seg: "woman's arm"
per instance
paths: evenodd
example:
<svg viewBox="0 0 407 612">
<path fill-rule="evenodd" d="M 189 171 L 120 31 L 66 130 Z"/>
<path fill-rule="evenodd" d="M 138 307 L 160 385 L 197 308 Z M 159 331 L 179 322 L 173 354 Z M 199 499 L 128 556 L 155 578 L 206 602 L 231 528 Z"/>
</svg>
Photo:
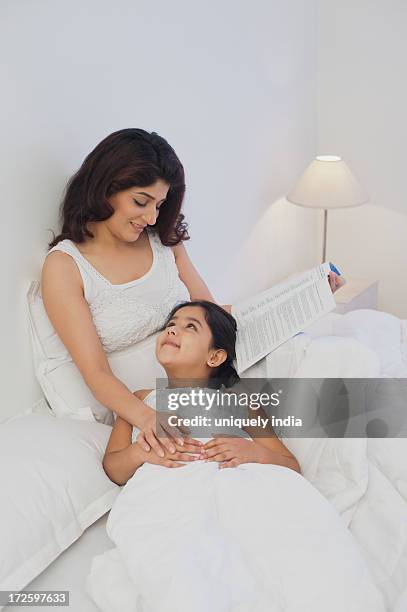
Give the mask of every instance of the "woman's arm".
<svg viewBox="0 0 407 612">
<path fill-rule="evenodd" d="M 112 372 L 94 325 L 89 307 L 84 297 L 82 279 L 74 260 L 66 253 L 55 251 L 46 257 L 42 273 L 42 296 L 47 314 L 55 330 L 72 357 L 90 390 L 96 399 L 107 408 L 113 411 L 119 416 L 144 432 L 147 444 L 144 449 L 150 450 L 150 445 L 158 455 L 164 456 L 164 450 L 161 445 L 171 452 L 176 452 L 173 439 L 165 437 L 158 440 L 155 435 L 156 416 L 154 411 L 131 392 Z M 182 445 L 183 441 L 181 435 L 177 443 Z"/>
<path fill-rule="evenodd" d="M 208 287 L 200 275 L 190 259 L 183 242 L 172 247 L 180 278 L 187 288 L 190 295 L 191 300 L 205 300 L 216 303 L 216 301 L 212 295 Z M 332 272 L 328 275 L 329 282 L 333 293 L 341 286 L 342 282 L 339 276 Z M 231 314 L 231 304 L 220 305 Z"/>
<path fill-rule="evenodd" d="M 187 288 L 190 295 L 191 300 L 206 300 L 211 302 L 215 302 L 215 300 L 207 286 L 192 263 L 189 257 L 183 242 L 179 242 L 176 246 L 172 247 L 180 278 Z"/>
<path fill-rule="evenodd" d="M 191 300 L 205 300 L 216 303 L 216 302 L 209 289 L 192 263 L 190 259 L 183 243 L 182 242 L 171 248 L 173 248 L 174 255 L 180 278 L 187 288 L 190 295 Z M 231 314 L 231 305 L 221 305 L 225 310 Z"/>
<path fill-rule="evenodd" d="M 205 300 L 216 303 L 216 302 L 208 287 L 200 275 L 190 259 L 183 242 L 172 247 L 180 278 L 187 288 L 190 295 L 190 300 Z M 328 276 L 328 278 L 333 294 L 342 284 L 341 278 L 335 273 L 331 272 Z M 232 305 L 225 303 L 222 307 L 231 314 Z"/>
</svg>

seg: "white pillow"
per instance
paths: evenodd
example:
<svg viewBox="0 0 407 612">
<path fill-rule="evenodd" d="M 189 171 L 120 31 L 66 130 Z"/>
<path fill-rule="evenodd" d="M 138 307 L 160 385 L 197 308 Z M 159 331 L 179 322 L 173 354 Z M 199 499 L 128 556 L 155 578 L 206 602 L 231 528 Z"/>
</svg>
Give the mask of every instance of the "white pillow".
<svg viewBox="0 0 407 612">
<path fill-rule="evenodd" d="M 21 590 L 38 575 L 65 549 L 81 536 L 84 530 L 110 509 L 120 488 L 108 479 L 102 467 L 102 457 L 112 428 L 102 424 L 70 419 L 57 419 L 50 415 L 39 415 L 29 414 L 10 419 L 0 425 L 0 487 L 2 492 L 0 510 L 0 537 L 1 547 L 0 570 L 0 590 Z"/>
<path fill-rule="evenodd" d="M 56 416 L 64 416 L 109 424 L 113 424 L 113 413 L 95 399 L 67 350 L 58 336 L 48 318 L 41 296 L 39 281 L 33 281 L 27 295 L 34 364 L 36 376 L 51 409 Z M 155 357 L 155 345 L 158 332 L 128 348 L 108 354 L 107 357 L 112 371 L 132 392 L 142 388 L 155 388 L 157 378 L 166 379 L 166 373 Z"/>
<path fill-rule="evenodd" d="M 333 322 L 334 334 L 344 336 L 350 336 L 356 339 L 366 346 L 376 352 L 380 359 L 382 372 L 384 373 L 394 365 L 403 362 L 402 346 L 401 342 L 402 338 L 402 325 L 400 319 L 388 313 L 380 311 L 365 309 L 361 309 L 347 313 Z"/>
</svg>

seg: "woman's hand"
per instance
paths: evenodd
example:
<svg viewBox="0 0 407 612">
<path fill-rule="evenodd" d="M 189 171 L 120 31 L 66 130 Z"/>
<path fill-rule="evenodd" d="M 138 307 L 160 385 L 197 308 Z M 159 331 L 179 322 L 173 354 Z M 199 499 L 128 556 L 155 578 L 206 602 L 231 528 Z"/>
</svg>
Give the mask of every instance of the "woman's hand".
<svg viewBox="0 0 407 612">
<path fill-rule="evenodd" d="M 202 458 L 208 461 L 215 461 L 220 463 L 219 468 L 235 467 L 243 463 L 272 463 L 272 457 L 273 453 L 268 449 L 250 440 L 242 438 L 224 437 L 217 437 L 207 442 L 202 449 Z"/>
<path fill-rule="evenodd" d="M 343 284 L 341 277 L 341 276 L 332 271 L 328 274 L 328 278 L 332 293 L 335 293 Z"/>
<path fill-rule="evenodd" d="M 181 430 L 168 424 L 168 413 L 164 412 L 158 412 L 145 404 L 146 410 L 145 415 L 139 426 L 140 431 L 136 439 L 136 443 L 140 445 L 142 449 L 148 453 L 152 448 L 158 457 L 163 458 L 168 454 L 173 455 L 177 452 L 177 448 L 182 448 L 186 445 L 193 446 L 198 453 L 203 443 L 188 437 L 183 437 L 187 430 Z"/>
<path fill-rule="evenodd" d="M 175 443 L 175 452 L 173 453 L 166 452 L 163 457 L 140 448 L 137 442 L 132 443 L 133 446 L 137 455 L 143 463 L 148 463 L 169 468 L 183 467 L 187 463 L 178 463 L 181 462 L 192 462 L 202 458 L 200 452 L 200 448 L 196 446 L 195 441 L 191 443 L 184 441 L 183 447 Z"/>
</svg>

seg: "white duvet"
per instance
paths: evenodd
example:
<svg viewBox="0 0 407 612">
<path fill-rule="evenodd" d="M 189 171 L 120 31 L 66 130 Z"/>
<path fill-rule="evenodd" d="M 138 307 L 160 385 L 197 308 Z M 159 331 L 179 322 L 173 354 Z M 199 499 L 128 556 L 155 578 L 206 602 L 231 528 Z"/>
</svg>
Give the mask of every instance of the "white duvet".
<svg viewBox="0 0 407 612">
<path fill-rule="evenodd" d="M 237 468 L 219 471 L 216 464 L 198 462 L 176 470 L 147 465 L 137 471 L 120 493 L 109 517 L 107 532 L 117 547 L 94 559 L 88 581 L 88 591 L 102 611 L 181 612 L 185 610 L 253 612 L 345 611 L 349 612 L 406 611 L 407 559 L 407 468 L 405 439 L 285 439 L 301 463 L 303 477 L 284 467 L 246 464 Z M 329 315 L 279 349 L 248 372 L 248 376 L 354 377 L 407 376 L 404 344 L 405 324 L 391 315 L 374 311 L 357 311 L 344 315 Z"/>
</svg>

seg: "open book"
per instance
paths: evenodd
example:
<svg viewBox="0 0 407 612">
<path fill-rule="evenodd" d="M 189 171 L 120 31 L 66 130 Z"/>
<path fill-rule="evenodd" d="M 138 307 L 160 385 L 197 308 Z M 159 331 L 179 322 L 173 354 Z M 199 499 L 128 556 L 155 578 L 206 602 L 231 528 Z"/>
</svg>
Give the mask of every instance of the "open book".
<svg viewBox="0 0 407 612">
<path fill-rule="evenodd" d="M 233 305 L 231 311 L 237 322 L 236 360 L 238 373 L 242 372 L 257 362 L 280 345 L 323 315 L 334 309 L 336 305 L 329 283 L 328 276 L 331 270 L 328 261 L 308 271 L 302 273 L 250 298 Z"/>
</svg>

